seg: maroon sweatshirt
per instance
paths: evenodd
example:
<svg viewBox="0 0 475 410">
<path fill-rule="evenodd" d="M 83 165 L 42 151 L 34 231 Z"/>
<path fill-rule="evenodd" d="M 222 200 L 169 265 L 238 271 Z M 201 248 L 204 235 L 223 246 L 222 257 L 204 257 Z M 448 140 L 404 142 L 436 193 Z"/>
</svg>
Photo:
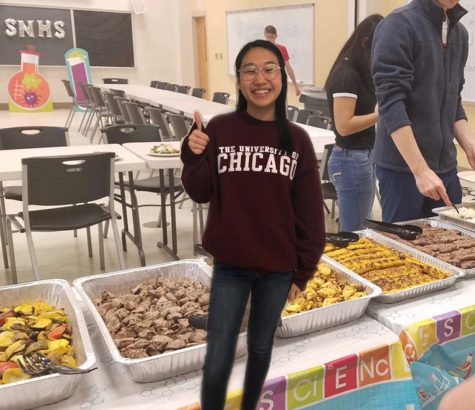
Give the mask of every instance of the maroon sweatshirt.
<svg viewBox="0 0 475 410">
<path fill-rule="evenodd" d="M 196 155 L 188 148 L 188 138 L 183 142 L 181 158 L 184 164 L 182 179 L 186 191 L 193 200 L 199 203 L 211 202 L 202 246 L 218 260 L 224 263 L 261 272 L 295 271 L 293 282 L 303 289 L 313 274 L 325 244 L 325 231 L 321 188 L 316 157 L 313 146 L 306 132 L 295 124 L 289 123 L 294 152 L 290 154 L 279 150 L 277 125 L 275 121 L 263 121 L 255 119 L 243 111 L 213 117 L 204 131 L 211 139 L 202 155 Z"/>
</svg>

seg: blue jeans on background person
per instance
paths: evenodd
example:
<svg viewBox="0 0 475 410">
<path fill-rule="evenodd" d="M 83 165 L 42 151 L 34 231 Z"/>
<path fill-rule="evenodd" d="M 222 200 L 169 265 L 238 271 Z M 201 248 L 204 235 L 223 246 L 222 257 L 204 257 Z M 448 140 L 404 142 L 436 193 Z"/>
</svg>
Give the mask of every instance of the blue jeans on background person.
<svg viewBox="0 0 475 410">
<path fill-rule="evenodd" d="M 376 173 L 379 183 L 379 188 L 381 197 L 382 217 L 384 222 L 399 222 L 430 217 L 435 215 L 431 209 L 446 206 L 442 200 L 436 201 L 421 194 L 417 187 L 413 173 L 399 172 L 376 166 Z M 448 197 L 452 202 L 457 204 L 461 202 L 462 198 L 462 191 L 456 168 L 448 173 L 438 175 L 444 184 Z"/>
<path fill-rule="evenodd" d="M 250 270 L 236 267 L 215 261 L 211 288 L 209 308 L 207 348 L 203 373 L 201 396 L 201 409 L 206 410 L 223 410 L 225 403 L 227 387 L 233 364 L 238 335 L 249 296 L 251 293 L 251 307 L 247 331 L 248 355 L 241 408 L 245 410 L 255 410 L 270 364 L 275 332 L 290 290 L 293 272 L 260 273 Z"/>
<path fill-rule="evenodd" d="M 328 163 L 328 171 L 330 180 L 335 187 L 338 197 L 339 219 L 339 227 L 340 231 L 353 231 L 364 229 L 364 220 L 370 217 L 375 195 L 375 179 L 374 164 L 372 158 L 372 150 L 351 150 L 343 149 L 335 145 Z"/>
</svg>

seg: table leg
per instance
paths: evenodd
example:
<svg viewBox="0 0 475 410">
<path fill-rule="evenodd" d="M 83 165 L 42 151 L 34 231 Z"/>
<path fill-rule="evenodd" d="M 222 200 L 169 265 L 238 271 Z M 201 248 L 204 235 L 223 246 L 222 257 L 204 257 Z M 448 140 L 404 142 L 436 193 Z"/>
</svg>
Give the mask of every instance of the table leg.
<svg viewBox="0 0 475 410">
<path fill-rule="evenodd" d="M 168 245 L 167 217 L 166 212 L 166 194 L 163 188 L 160 193 L 161 201 L 162 229 L 163 235 L 163 243 L 157 243 L 157 246 L 166 250 L 175 260 L 179 260 L 177 253 L 177 242 L 176 221 L 176 217 L 174 181 L 174 169 L 168 169 L 169 183 L 170 208 L 171 214 L 171 231 L 172 249 Z M 160 186 L 165 187 L 165 174 L 163 169 L 159 169 Z"/>
<path fill-rule="evenodd" d="M 166 247 L 168 244 L 167 222 L 166 207 L 166 194 L 164 189 L 161 189 L 160 195 L 161 201 L 161 211 L 160 209 L 162 216 L 162 231 L 163 239 L 162 243 L 158 244 L 159 247 Z M 164 170 L 160 168 L 159 173 L 160 186 L 164 188 L 165 184 Z"/>
<path fill-rule="evenodd" d="M 142 266 L 146 265 L 145 257 L 143 249 L 143 245 L 141 233 L 141 228 L 138 205 L 133 177 L 133 173 L 129 172 L 128 176 L 129 182 L 129 186 L 131 198 L 132 218 L 133 222 L 134 234 L 132 239 L 137 247 Z M 131 236 L 129 232 L 129 237 Z"/>
<path fill-rule="evenodd" d="M 0 180 L 0 239 L 2 250 L 2 254 L 5 268 L 9 268 L 8 257 L 6 247 L 7 240 L 6 239 L 6 210 L 4 198 L 3 184 Z"/>
<path fill-rule="evenodd" d="M 139 210 L 135 190 L 133 172 L 129 171 L 128 174 L 128 178 L 130 198 L 130 203 L 127 203 L 123 173 L 119 173 L 119 177 L 120 200 L 122 206 L 123 220 L 124 227 L 122 231 L 122 242 L 123 250 L 127 252 L 126 238 L 129 238 L 137 248 L 139 255 L 141 266 L 145 266 L 146 264 L 145 255 L 143 250 L 143 246 L 140 225 Z M 132 213 L 133 235 L 129 230 L 129 226 L 127 208 L 131 208 Z M 119 198 L 116 197 L 117 201 Z"/>
<path fill-rule="evenodd" d="M 176 219 L 175 197 L 174 180 L 174 175 L 175 169 L 168 169 L 169 181 L 170 197 L 171 223 L 172 245 L 172 253 L 176 260 L 178 259 L 177 252 L 177 242 Z"/>
</svg>

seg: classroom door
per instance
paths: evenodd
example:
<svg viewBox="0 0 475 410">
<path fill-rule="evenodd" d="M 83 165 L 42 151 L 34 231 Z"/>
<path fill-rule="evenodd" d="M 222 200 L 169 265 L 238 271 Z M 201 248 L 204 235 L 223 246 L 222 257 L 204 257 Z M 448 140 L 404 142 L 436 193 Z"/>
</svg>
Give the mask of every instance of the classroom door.
<svg viewBox="0 0 475 410">
<path fill-rule="evenodd" d="M 196 55 L 197 55 L 199 87 L 203 88 L 208 90 L 208 72 L 207 55 L 206 32 L 206 27 L 205 16 L 195 17 L 193 18 L 195 25 L 197 42 L 196 43 L 197 51 Z"/>
</svg>

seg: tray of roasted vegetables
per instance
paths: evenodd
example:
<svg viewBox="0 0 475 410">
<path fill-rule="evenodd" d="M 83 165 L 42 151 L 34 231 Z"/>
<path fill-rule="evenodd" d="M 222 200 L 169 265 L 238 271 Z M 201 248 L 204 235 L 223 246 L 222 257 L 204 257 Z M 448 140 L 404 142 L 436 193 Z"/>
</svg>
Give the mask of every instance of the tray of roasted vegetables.
<svg viewBox="0 0 475 410">
<path fill-rule="evenodd" d="M 75 392 L 80 375 L 63 375 L 47 372 L 38 376 L 32 376 L 23 372 L 20 365 L 26 355 L 41 353 L 55 364 L 88 369 L 96 362 L 83 317 L 68 283 L 63 280 L 48 280 L 17 285 L 0 287 L 0 409 L 13 409 L 18 410 L 41 406 L 67 398 Z"/>
</svg>

